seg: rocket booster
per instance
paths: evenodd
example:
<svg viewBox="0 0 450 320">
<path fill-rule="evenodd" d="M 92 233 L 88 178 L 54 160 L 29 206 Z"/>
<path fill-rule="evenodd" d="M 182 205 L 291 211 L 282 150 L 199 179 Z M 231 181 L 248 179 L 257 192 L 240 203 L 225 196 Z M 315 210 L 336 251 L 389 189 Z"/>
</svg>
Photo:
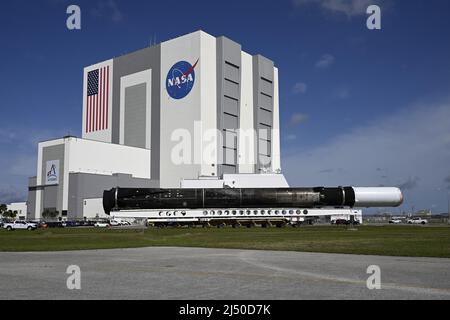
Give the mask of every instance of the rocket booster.
<svg viewBox="0 0 450 320">
<path fill-rule="evenodd" d="M 115 188 L 104 191 L 103 202 L 104 212 L 108 214 L 113 210 L 190 209 L 239 208 L 315 208 L 338 207 L 358 208 L 379 207 L 396 207 L 401 205 L 403 201 L 403 196 L 400 189 L 393 187 L 340 187 L 334 188 L 316 187 L 314 188 L 233 188 L 211 189 L 167 189 L 145 188 Z"/>
</svg>

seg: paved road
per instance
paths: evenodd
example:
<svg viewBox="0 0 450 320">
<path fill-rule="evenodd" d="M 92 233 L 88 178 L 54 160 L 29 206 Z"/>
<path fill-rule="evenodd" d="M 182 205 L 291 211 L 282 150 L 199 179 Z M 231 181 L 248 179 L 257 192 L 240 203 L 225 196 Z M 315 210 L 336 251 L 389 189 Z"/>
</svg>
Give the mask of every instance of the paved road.
<svg viewBox="0 0 450 320">
<path fill-rule="evenodd" d="M 365 256 L 333 254 L 188 248 L 161 248 L 150 248 L 38 253 L 0 253 L 0 299 L 229 299 L 233 300 L 246 299 L 450 299 L 450 259 Z M 81 291 L 71 291 L 66 288 L 66 270 L 69 265 L 78 265 L 81 269 Z M 369 276 L 366 272 L 368 265 L 378 265 L 381 269 L 382 290 L 367 290 L 366 281 Z"/>
</svg>

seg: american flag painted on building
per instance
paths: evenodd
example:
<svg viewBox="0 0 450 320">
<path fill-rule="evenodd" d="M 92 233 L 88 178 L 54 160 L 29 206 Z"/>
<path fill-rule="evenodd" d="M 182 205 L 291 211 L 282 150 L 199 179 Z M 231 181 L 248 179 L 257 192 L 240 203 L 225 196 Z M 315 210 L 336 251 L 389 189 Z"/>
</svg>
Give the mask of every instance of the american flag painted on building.
<svg viewBox="0 0 450 320">
<path fill-rule="evenodd" d="M 95 70 L 88 72 L 87 80 L 88 84 L 87 85 L 86 118 L 86 133 L 100 131 L 108 129 L 109 95 L 109 87 L 110 67 L 106 66 Z"/>
</svg>

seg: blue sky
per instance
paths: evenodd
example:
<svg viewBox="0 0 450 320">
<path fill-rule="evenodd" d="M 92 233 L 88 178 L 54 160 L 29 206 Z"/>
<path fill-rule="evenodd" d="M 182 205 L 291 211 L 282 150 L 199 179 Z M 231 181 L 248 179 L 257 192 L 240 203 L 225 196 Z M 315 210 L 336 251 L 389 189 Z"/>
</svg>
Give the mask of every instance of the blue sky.
<svg viewBox="0 0 450 320">
<path fill-rule="evenodd" d="M 280 96 L 282 139 L 282 167 L 290 183 L 295 186 L 348 184 L 403 186 L 407 200 L 401 210 L 431 208 L 436 212 L 447 211 L 447 196 L 450 185 L 450 2 L 446 0 L 378 1 L 374 0 L 204 1 L 139 1 L 103 0 L 79 1 L 49 0 L 21 1 L 3 1 L 0 13 L 0 39 L 2 46 L 0 53 L 0 149 L 0 202 L 23 200 L 26 196 L 27 177 L 36 174 L 36 142 L 68 134 L 81 135 L 82 89 L 82 70 L 84 66 L 148 46 L 152 40 L 162 41 L 200 29 L 217 36 L 224 35 L 242 44 L 245 51 L 253 54 L 260 53 L 274 60 L 280 71 Z M 365 8 L 371 4 L 379 4 L 382 10 L 382 30 L 373 31 L 367 30 Z M 82 31 L 66 30 L 66 9 L 69 4 L 78 4 L 82 11 Z"/>
</svg>

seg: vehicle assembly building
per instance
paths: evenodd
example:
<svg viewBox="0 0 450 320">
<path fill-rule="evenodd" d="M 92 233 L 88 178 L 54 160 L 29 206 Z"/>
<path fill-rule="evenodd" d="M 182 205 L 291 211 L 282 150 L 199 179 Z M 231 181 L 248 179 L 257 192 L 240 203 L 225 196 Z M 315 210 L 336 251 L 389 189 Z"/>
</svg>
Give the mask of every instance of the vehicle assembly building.
<svg viewBox="0 0 450 320">
<path fill-rule="evenodd" d="M 85 219 L 105 216 L 102 200 L 103 191 L 118 187 L 143 189 L 264 188 L 289 188 L 288 184 L 281 172 L 279 121 L 278 70 L 270 59 L 242 51 L 241 45 L 225 37 L 213 37 L 202 30 L 84 68 L 82 138 L 69 137 L 38 143 L 37 175 L 29 180 L 28 219 L 41 219 L 44 211 L 57 211 L 62 219 Z M 357 216 L 361 211 L 353 211 Z"/>
</svg>

